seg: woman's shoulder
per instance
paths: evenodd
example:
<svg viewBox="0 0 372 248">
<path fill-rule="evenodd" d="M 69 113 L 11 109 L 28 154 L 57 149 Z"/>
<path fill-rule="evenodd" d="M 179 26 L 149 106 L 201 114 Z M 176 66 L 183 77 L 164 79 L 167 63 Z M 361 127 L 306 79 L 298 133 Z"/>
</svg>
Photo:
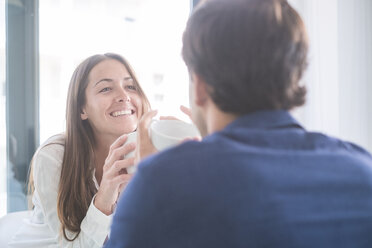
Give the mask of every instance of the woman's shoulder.
<svg viewBox="0 0 372 248">
<path fill-rule="evenodd" d="M 36 153 L 40 152 L 41 151 L 57 149 L 58 150 L 64 150 L 65 142 L 65 134 L 63 133 L 59 133 L 61 134 L 54 135 L 48 138 L 38 149 Z"/>
<path fill-rule="evenodd" d="M 60 135 L 55 135 L 47 139 L 38 149 L 35 153 L 32 159 L 31 163 L 32 168 L 32 172 L 35 188 L 38 188 L 39 194 L 43 188 L 44 191 L 44 185 L 48 185 L 51 181 L 58 184 L 59 180 L 60 171 L 61 171 L 64 153 L 64 134 L 58 134 Z"/>
<path fill-rule="evenodd" d="M 52 136 L 47 139 L 40 147 L 41 148 L 51 145 L 59 145 L 64 146 L 65 144 L 65 135 L 64 133 L 60 133 Z"/>
<path fill-rule="evenodd" d="M 65 136 L 62 132 L 62 134 L 55 135 L 47 139 L 38 149 L 35 153 L 33 160 L 34 160 L 34 163 L 39 164 L 44 161 L 48 162 L 48 164 L 53 161 L 57 162 L 58 164 L 62 163 L 63 156 L 64 152 L 65 140 Z"/>
</svg>

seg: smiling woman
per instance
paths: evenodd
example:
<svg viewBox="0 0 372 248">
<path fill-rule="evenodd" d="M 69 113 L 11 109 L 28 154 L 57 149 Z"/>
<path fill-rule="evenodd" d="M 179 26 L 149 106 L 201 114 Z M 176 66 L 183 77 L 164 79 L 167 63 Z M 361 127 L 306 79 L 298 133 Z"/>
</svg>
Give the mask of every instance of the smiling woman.
<svg viewBox="0 0 372 248">
<path fill-rule="evenodd" d="M 132 177 L 125 172 L 127 167 L 134 165 L 134 158 L 125 158 L 126 154 L 133 151 L 135 147 L 132 143 L 126 144 L 127 134 L 136 130 L 139 119 L 150 109 L 150 105 L 129 63 L 122 57 L 116 54 L 93 55 L 82 62 L 76 69 L 71 79 L 68 93 L 66 113 L 66 132 L 52 137 L 38 149 L 33 158 L 30 183 L 30 187 L 33 194 L 34 213 L 30 220 L 21 227 L 10 243 L 10 247 L 22 247 L 23 243 L 34 244 L 34 247 L 45 247 L 52 244 L 64 247 L 101 247 L 108 234 L 111 215 L 119 195 Z"/>
<path fill-rule="evenodd" d="M 142 91 L 137 82 L 131 75 L 123 64 L 116 60 L 107 60 L 98 64 L 91 72 L 89 78 L 89 83 L 86 90 L 86 103 L 83 108 L 81 116 L 83 120 L 90 119 L 94 133 L 102 134 L 105 131 L 114 137 L 109 141 L 110 145 L 116 138 L 118 133 L 127 133 L 132 132 L 137 128 L 138 116 L 142 116 L 142 102 L 141 97 Z M 110 137 L 102 137 L 105 139 L 110 139 Z"/>
</svg>

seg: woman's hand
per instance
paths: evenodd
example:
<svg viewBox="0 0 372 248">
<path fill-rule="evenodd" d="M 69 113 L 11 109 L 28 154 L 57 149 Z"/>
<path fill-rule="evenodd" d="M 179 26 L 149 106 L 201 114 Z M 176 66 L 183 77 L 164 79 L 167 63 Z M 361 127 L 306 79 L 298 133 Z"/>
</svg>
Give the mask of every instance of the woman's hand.
<svg viewBox="0 0 372 248">
<path fill-rule="evenodd" d="M 192 118 L 191 109 L 185 106 L 181 105 L 180 108 L 181 111 L 188 116 L 191 121 L 193 121 Z"/>
<path fill-rule="evenodd" d="M 193 119 L 192 121 L 192 116 L 190 108 L 187 107 L 183 105 L 180 105 L 180 110 L 186 115 L 187 115 L 190 120 L 194 123 Z M 160 116 L 159 119 L 162 120 L 181 120 L 173 116 Z"/>
<path fill-rule="evenodd" d="M 157 112 L 155 109 L 144 114 L 139 122 L 137 130 L 137 146 L 135 158 L 135 164 L 137 164 L 144 158 L 157 152 L 157 150 L 152 143 L 151 139 L 149 136 L 149 130 L 152 118 L 156 116 Z M 191 113 L 190 109 L 182 105 L 180 108 L 183 113 L 185 113 L 191 120 Z M 161 116 L 160 119 L 163 120 L 179 120 L 172 116 Z M 199 141 L 202 139 L 199 137 L 194 137 L 190 138 L 184 140 L 195 140 Z"/>
<path fill-rule="evenodd" d="M 95 199 L 94 204 L 100 211 L 107 215 L 112 214 L 118 197 L 120 193 L 125 187 L 131 179 L 132 175 L 123 172 L 127 168 L 134 165 L 134 157 L 129 158 L 125 158 L 125 155 L 133 151 L 136 147 L 135 143 L 124 144 L 127 139 L 127 135 L 123 135 L 116 140 L 110 147 L 109 153 L 105 161 L 103 168 L 103 173 L 101 183 Z"/>
<path fill-rule="evenodd" d="M 190 108 L 189 108 L 185 106 L 181 105 L 180 108 L 181 111 L 188 116 L 188 118 L 194 123 L 193 119 L 192 121 L 192 116 Z M 183 140 L 182 142 L 191 141 L 200 141 L 203 139 L 199 136 L 195 137 L 190 137 Z M 160 120 L 176 120 L 183 121 L 173 116 L 160 116 Z"/>
</svg>

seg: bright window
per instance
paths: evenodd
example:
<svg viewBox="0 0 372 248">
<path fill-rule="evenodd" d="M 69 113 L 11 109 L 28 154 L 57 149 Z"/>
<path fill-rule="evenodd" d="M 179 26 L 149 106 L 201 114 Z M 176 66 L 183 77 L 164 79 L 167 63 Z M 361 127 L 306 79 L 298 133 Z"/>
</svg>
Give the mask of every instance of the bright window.
<svg viewBox="0 0 372 248">
<path fill-rule="evenodd" d="M 5 44 L 6 42 L 5 33 L 6 35 L 5 16 L 5 0 L 0 0 L 0 217 L 7 213 L 7 183 L 6 150 L 6 91 L 6 87 L 5 83 L 6 79 L 6 58 L 5 54 L 6 48 Z"/>
<path fill-rule="evenodd" d="M 146 0 L 115 1 L 43 0 L 40 4 L 40 102 L 40 142 L 42 143 L 50 136 L 65 130 L 65 105 L 69 81 L 75 67 L 85 58 L 96 53 L 114 52 L 122 55 L 127 58 L 132 65 L 154 109 L 158 109 L 160 114 L 173 115 L 179 115 L 178 105 L 183 104 L 188 104 L 188 79 L 187 70 L 181 58 L 182 35 L 190 10 L 190 0 L 160 0 L 156 1 Z"/>
</svg>

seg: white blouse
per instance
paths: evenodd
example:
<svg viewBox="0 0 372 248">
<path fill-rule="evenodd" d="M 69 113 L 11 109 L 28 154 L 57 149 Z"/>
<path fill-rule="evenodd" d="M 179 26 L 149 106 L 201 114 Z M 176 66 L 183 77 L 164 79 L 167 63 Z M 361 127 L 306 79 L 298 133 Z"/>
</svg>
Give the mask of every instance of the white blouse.
<svg viewBox="0 0 372 248">
<path fill-rule="evenodd" d="M 112 215 L 108 216 L 99 211 L 93 204 L 94 197 L 89 207 L 86 215 L 81 224 L 81 231 L 78 237 L 73 241 L 67 241 L 63 236 L 60 230 L 61 225 L 57 213 L 57 199 L 59 182 L 64 151 L 64 135 L 57 135 L 52 137 L 38 149 L 34 158 L 33 165 L 33 173 L 35 190 L 32 199 L 34 207 L 32 215 L 29 219 L 25 219 L 23 224 L 17 232 L 12 238 L 8 247 L 33 247 L 37 248 L 50 247 L 87 247 L 91 248 L 98 247 L 102 247 L 105 240 L 109 233 Z M 74 237 L 74 233 L 70 233 L 66 230 L 67 236 L 70 238 Z M 93 173 L 92 176 L 97 188 L 99 187 Z"/>
</svg>

